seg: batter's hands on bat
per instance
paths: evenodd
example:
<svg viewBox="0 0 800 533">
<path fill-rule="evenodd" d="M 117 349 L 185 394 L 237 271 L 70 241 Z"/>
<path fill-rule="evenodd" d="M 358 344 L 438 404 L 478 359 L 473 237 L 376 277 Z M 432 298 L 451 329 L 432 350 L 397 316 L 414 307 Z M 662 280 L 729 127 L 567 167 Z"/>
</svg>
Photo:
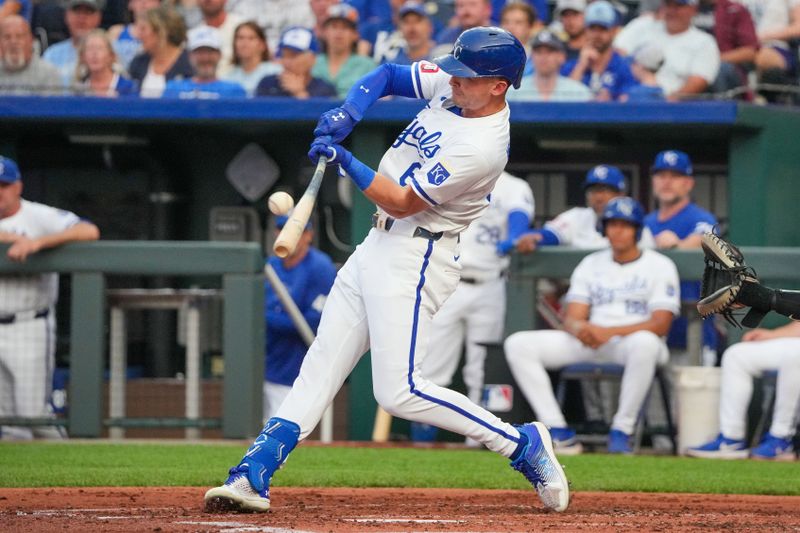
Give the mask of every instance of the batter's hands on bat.
<svg viewBox="0 0 800 533">
<path fill-rule="evenodd" d="M 352 161 L 353 156 L 348 150 L 332 141 L 330 137 L 324 136 L 315 138 L 311 145 L 308 156 L 315 165 L 322 155 L 328 158 L 327 165 L 336 164 L 346 168 Z"/>
<path fill-rule="evenodd" d="M 347 137 L 361 118 L 361 115 L 355 107 L 347 101 L 342 106 L 330 110 L 322 114 L 313 133 L 315 137 L 330 136 L 334 143 L 339 143 Z"/>
<path fill-rule="evenodd" d="M 28 256 L 39 251 L 41 249 L 41 245 L 38 240 L 32 239 L 25 237 L 20 237 L 9 247 L 7 255 L 12 261 L 23 262 L 27 259 Z"/>
</svg>

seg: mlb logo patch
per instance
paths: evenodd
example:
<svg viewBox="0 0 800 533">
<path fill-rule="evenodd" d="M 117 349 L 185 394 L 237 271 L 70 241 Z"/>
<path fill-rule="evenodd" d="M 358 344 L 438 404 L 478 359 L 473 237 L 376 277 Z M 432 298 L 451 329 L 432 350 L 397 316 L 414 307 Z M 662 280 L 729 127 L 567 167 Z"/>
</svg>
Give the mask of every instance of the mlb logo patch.
<svg viewBox="0 0 800 533">
<path fill-rule="evenodd" d="M 430 63 L 424 62 L 420 63 L 420 67 L 421 72 L 426 73 L 435 73 L 439 71 L 439 69 L 438 65 Z"/>
<path fill-rule="evenodd" d="M 495 412 L 508 412 L 512 410 L 513 406 L 513 386 L 506 384 L 485 384 L 482 393 L 481 402 L 481 406 L 490 411 Z"/>
<path fill-rule="evenodd" d="M 432 185 L 440 186 L 451 174 L 441 163 L 437 163 L 427 174 L 428 180 Z"/>
</svg>

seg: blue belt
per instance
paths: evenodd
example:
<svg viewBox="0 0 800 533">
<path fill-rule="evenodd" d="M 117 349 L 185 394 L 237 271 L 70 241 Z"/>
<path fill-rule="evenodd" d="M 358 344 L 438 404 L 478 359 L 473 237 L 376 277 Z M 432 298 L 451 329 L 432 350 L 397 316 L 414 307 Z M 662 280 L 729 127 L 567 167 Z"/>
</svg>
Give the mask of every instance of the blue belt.
<svg viewBox="0 0 800 533">
<path fill-rule="evenodd" d="M 29 313 L 18 313 L 16 314 L 0 315 L 0 325 L 4 325 L 11 324 L 24 317 L 27 315 L 30 316 Z M 41 309 L 43 310 L 36 311 L 32 318 L 37 319 L 47 317 L 49 313 L 49 309 Z"/>
</svg>

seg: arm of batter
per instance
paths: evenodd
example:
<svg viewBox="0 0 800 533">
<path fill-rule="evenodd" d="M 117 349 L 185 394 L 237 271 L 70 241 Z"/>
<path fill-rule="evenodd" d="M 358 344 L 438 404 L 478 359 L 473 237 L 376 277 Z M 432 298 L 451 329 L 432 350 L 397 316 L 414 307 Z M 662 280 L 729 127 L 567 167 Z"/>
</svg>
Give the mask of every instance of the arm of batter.
<svg viewBox="0 0 800 533">
<path fill-rule="evenodd" d="M 56 247 L 69 242 L 96 240 L 99 238 L 99 230 L 94 224 L 81 221 L 63 231 L 33 239 L 26 237 L 21 237 L 14 242 L 7 252 L 9 259 L 22 262 L 31 254 L 44 249 Z"/>
</svg>

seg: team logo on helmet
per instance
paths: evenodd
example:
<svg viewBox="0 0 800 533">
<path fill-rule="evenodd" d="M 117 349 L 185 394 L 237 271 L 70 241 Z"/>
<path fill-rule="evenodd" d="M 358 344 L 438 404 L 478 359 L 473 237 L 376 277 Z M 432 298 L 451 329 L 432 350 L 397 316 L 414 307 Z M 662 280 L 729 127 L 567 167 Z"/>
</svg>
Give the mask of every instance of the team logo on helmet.
<svg viewBox="0 0 800 533">
<path fill-rule="evenodd" d="M 633 213 L 633 203 L 625 199 L 618 202 L 617 207 L 620 212 L 624 215 L 630 217 Z"/>
<path fill-rule="evenodd" d="M 609 169 L 605 166 L 598 166 L 595 170 L 595 175 L 598 179 L 605 180 L 608 176 Z"/>
<path fill-rule="evenodd" d="M 463 50 L 463 48 L 461 44 L 456 44 L 453 50 L 453 57 L 458 60 Z"/>
<path fill-rule="evenodd" d="M 672 151 L 668 151 L 664 153 L 663 158 L 666 163 L 670 165 L 676 165 L 678 161 L 678 154 Z"/>
</svg>

